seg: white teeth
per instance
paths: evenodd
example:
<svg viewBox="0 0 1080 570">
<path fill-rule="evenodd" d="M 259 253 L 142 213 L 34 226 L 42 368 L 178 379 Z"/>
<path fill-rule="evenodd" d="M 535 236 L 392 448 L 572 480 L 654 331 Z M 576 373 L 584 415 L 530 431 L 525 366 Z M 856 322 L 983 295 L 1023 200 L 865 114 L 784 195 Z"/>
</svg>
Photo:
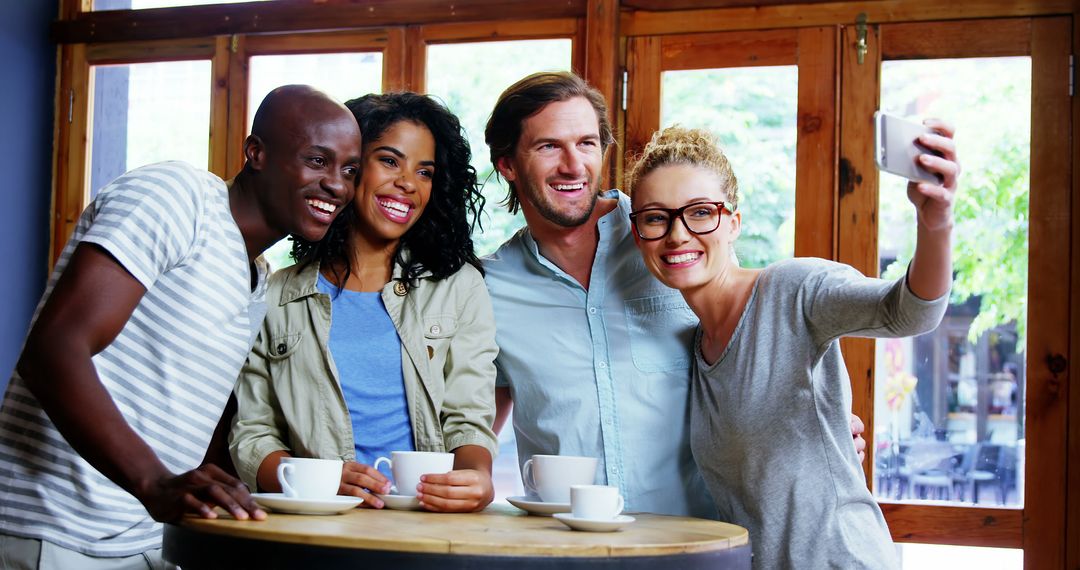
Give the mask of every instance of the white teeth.
<svg viewBox="0 0 1080 570">
<path fill-rule="evenodd" d="M 409 205 L 395 200 L 382 199 L 377 202 L 383 207 L 402 215 L 408 214 L 410 207 Z"/>
<path fill-rule="evenodd" d="M 686 253 L 668 256 L 663 256 L 664 261 L 669 264 L 678 264 L 696 260 L 700 257 L 700 253 L 690 252 L 692 253 Z"/>
<path fill-rule="evenodd" d="M 305 201 L 311 206 L 321 211 L 326 213 L 331 214 L 337 210 L 337 206 L 320 200 L 314 199 L 309 199 Z"/>
<path fill-rule="evenodd" d="M 582 189 L 584 187 L 584 183 L 578 183 L 574 184 L 553 184 L 552 187 L 558 191 L 574 191 Z"/>
</svg>

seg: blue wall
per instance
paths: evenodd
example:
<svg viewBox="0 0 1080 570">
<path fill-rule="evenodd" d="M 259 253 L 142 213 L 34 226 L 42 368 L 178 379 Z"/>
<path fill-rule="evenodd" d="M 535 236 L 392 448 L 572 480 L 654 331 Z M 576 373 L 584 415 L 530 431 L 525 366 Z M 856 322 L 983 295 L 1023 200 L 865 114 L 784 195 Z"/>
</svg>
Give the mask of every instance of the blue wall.
<svg viewBox="0 0 1080 570">
<path fill-rule="evenodd" d="M 38 0 L 0 1 L 0 84 L 5 86 L 0 92 L 0 170 L 3 174 L 3 188 L 0 192 L 0 262 L 4 269 L 0 282 L 0 297 L 4 306 L 0 320 L 0 389 L 5 388 L 15 364 L 35 306 L 41 295 L 47 277 L 52 143 L 56 48 L 48 39 L 49 25 L 57 16 L 58 2 Z"/>
</svg>

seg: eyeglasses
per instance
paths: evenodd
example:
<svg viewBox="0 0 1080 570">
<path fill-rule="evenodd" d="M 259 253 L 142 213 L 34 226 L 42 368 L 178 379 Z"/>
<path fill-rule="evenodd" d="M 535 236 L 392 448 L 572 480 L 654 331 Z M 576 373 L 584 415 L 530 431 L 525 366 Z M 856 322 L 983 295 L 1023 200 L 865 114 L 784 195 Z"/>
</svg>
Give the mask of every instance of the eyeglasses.
<svg viewBox="0 0 1080 570">
<path fill-rule="evenodd" d="M 662 239 L 670 233 L 674 218 L 678 218 L 682 220 L 684 227 L 693 234 L 700 235 L 711 233 L 719 227 L 722 211 L 726 210 L 729 214 L 734 212 L 734 208 L 729 203 L 721 202 L 696 202 L 676 209 L 662 208 L 650 208 L 633 211 L 629 216 L 639 238 L 648 241 Z"/>
</svg>

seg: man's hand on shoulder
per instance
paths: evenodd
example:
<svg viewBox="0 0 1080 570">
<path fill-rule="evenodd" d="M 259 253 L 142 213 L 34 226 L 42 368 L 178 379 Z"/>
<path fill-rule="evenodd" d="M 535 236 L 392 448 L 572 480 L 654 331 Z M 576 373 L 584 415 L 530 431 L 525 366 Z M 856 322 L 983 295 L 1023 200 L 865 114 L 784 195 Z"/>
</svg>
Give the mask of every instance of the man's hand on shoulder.
<svg viewBox="0 0 1080 570">
<path fill-rule="evenodd" d="M 860 417 L 852 413 L 851 418 L 850 425 L 855 447 L 860 463 L 865 461 L 866 454 L 865 452 L 867 443 L 866 442 L 862 435 L 865 430 L 865 426 Z"/>
</svg>

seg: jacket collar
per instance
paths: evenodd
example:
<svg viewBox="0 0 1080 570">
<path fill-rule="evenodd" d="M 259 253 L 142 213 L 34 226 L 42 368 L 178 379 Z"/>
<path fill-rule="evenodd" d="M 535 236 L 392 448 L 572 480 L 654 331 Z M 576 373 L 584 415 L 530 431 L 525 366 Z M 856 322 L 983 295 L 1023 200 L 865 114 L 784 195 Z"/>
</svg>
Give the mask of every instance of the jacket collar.
<svg viewBox="0 0 1080 570">
<path fill-rule="evenodd" d="M 297 265 L 281 270 L 286 272 L 279 305 L 283 306 L 302 298 L 320 293 L 317 288 L 320 265 L 319 261 L 313 261 L 297 271 Z M 402 265 L 396 264 L 393 269 L 391 281 L 384 286 L 384 290 L 393 286 L 397 279 L 401 277 L 403 270 Z M 420 274 L 419 279 L 428 279 L 432 277 L 432 273 L 426 269 Z M 406 249 L 404 258 L 408 259 L 408 253 Z"/>
</svg>

